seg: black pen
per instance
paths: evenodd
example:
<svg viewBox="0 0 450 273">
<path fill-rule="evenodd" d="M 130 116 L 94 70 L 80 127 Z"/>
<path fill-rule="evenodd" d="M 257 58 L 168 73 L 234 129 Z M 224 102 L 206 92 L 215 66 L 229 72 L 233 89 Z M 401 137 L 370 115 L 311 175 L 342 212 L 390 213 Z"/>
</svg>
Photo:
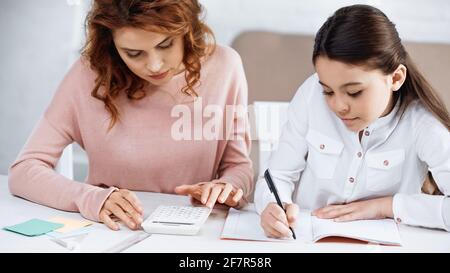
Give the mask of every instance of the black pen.
<svg viewBox="0 0 450 273">
<path fill-rule="evenodd" d="M 282 203 L 279 197 L 277 189 L 274 183 L 273 182 L 268 169 L 264 172 L 264 177 L 267 183 L 270 190 L 274 195 L 278 205 L 286 212 L 285 208 L 284 208 Z M 293 238 L 296 239 L 296 236 L 293 229 L 290 227 L 288 228 L 291 230 Z"/>
</svg>

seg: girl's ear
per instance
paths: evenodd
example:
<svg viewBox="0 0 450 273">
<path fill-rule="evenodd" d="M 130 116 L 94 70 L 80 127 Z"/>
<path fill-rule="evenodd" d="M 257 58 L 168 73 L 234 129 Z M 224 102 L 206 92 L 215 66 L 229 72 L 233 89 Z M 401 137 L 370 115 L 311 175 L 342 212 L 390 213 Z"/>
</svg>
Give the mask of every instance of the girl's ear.
<svg viewBox="0 0 450 273">
<path fill-rule="evenodd" d="M 392 89 L 394 92 L 399 90 L 403 84 L 406 79 L 407 71 L 407 67 L 402 64 L 400 64 L 397 68 L 392 74 Z"/>
</svg>

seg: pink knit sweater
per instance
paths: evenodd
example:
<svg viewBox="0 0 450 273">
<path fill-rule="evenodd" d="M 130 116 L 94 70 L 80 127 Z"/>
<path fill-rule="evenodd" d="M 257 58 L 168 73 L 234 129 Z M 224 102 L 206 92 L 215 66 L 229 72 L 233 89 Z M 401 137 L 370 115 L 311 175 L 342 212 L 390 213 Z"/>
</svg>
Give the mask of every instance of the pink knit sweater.
<svg viewBox="0 0 450 273">
<path fill-rule="evenodd" d="M 140 100 L 130 100 L 122 93 L 117 100 L 121 120 L 107 133 L 110 115 L 105 108 L 103 102 L 92 97 L 91 93 L 96 76 L 85 60 L 80 59 L 73 66 L 63 80 L 43 116 L 38 123 L 18 157 L 9 170 L 9 186 L 11 193 L 41 204 L 67 211 L 78 211 L 86 218 L 97 221 L 99 212 L 106 198 L 117 188 L 166 193 L 173 193 L 176 186 L 208 181 L 218 178 L 244 189 L 244 196 L 248 196 L 253 189 L 253 174 L 251 161 L 248 156 L 250 148 L 250 139 L 248 127 L 235 133 L 234 140 L 194 138 L 194 128 L 192 128 L 192 140 L 175 140 L 172 132 L 175 122 L 180 121 L 180 116 L 174 116 L 171 112 L 180 102 L 191 110 L 192 125 L 194 121 L 194 101 L 179 91 L 185 84 L 184 73 L 177 74 L 169 83 L 159 87 L 149 86 L 146 90 L 146 97 Z M 218 46 L 213 54 L 203 62 L 201 73 L 201 85 L 195 88 L 201 100 L 201 106 L 215 105 L 223 109 L 228 105 L 247 105 L 247 84 L 241 60 L 238 54 L 230 47 Z M 86 151 L 89 161 L 89 173 L 85 183 L 70 180 L 53 171 L 64 148 L 74 142 L 78 143 Z M 220 120 L 223 127 L 248 120 L 246 115 L 243 119 L 237 115 L 230 119 L 224 114 Z M 200 113 L 204 125 L 211 119 Z"/>
</svg>

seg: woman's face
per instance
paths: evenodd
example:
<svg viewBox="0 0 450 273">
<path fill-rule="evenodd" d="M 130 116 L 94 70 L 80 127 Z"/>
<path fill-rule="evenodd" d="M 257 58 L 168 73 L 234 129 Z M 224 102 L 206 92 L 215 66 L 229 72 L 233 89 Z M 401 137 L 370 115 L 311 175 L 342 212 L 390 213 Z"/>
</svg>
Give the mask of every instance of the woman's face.
<svg viewBox="0 0 450 273">
<path fill-rule="evenodd" d="M 173 76 L 181 72 L 184 68 L 182 61 L 184 54 L 183 38 L 180 36 L 170 36 L 137 28 L 125 27 L 113 31 L 113 38 L 117 51 L 124 62 L 131 71 L 141 78 L 156 86 L 162 85 L 170 81 Z"/>
<path fill-rule="evenodd" d="M 315 67 L 319 77 L 319 82 L 322 86 L 325 99 L 329 107 L 346 126 L 350 130 L 356 132 L 363 130 L 378 118 L 389 114 L 393 107 L 393 92 L 399 89 L 403 83 L 406 76 L 406 68 L 402 64 L 392 74 L 386 75 L 379 70 L 369 70 L 364 67 L 351 65 L 338 61 L 332 60 L 323 56 L 319 56 L 316 61 Z"/>
</svg>

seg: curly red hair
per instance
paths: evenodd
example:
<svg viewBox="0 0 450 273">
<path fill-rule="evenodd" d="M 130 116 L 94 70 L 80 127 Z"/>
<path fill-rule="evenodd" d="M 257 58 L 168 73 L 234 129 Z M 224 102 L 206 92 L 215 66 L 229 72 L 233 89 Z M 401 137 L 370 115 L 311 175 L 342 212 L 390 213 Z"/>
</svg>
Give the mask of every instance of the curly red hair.
<svg viewBox="0 0 450 273">
<path fill-rule="evenodd" d="M 215 47 L 214 35 L 208 26 L 202 22 L 200 16 L 202 12 L 202 7 L 197 0 L 94 0 L 92 7 L 86 18 L 86 24 L 87 36 L 86 43 L 82 51 L 82 56 L 88 60 L 92 69 L 98 74 L 91 95 L 103 102 L 111 117 L 109 129 L 113 127 L 119 119 L 119 111 L 113 100 L 123 91 L 129 99 L 142 99 L 146 95 L 143 89 L 148 83 L 130 71 L 121 58 L 114 45 L 112 34 L 113 30 L 125 27 L 140 28 L 156 32 L 175 36 L 182 35 L 184 46 L 183 63 L 185 67 L 185 76 L 186 84 L 181 91 L 188 95 L 198 96 L 193 87 L 199 82 L 202 58 L 212 53 Z"/>
</svg>

